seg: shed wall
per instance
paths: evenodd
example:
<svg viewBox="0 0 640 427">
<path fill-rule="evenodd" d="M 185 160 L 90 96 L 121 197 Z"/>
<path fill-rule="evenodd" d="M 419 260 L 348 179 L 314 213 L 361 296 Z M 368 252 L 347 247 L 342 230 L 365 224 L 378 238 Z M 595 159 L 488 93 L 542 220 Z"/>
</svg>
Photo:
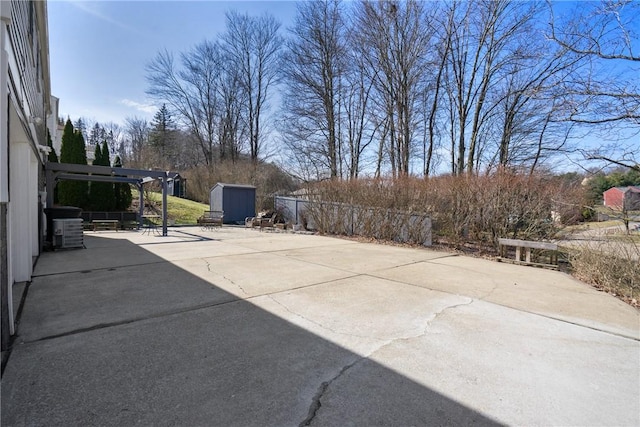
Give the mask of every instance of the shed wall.
<svg viewBox="0 0 640 427">
<path fill-rule="evenodd" d="M 218 184 L 210 190 L 210 210 L 215 211 L 224 211 L 224 223 L 244 223 L 245 217 L 256 216 L 255 203 L 256 203 L 255 188 L 247 187 L 224 186 Z"/>
<path fill-rule="evenodd" d="M 611 188 L 603 193 L 604 205 L 611 208 L 621 209 L 623 204 L 623 199 L 624 193 L 620 189 L 616 188 Z"/>
</svg>

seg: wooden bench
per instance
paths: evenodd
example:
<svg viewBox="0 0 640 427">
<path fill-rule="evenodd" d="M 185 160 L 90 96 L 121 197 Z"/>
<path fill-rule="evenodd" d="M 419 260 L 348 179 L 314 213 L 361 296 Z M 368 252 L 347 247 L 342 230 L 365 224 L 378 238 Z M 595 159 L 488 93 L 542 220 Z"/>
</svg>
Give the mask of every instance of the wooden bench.
<svg viewBox="0 0 640 427">
<path fill-rule="evenodd" d="M 204 229 L 209 229 L 214 227 L 223 225 L 224 213 L 223 211 L 205 211 L 201 217 L 197 221 L 200 226 Z"/>
<path fill-rule="evenodd" d="M 91 221 L 92 227 L 93 227 L 93 231 L 104 230 L 112 230 L 117 231 L 119 226 L 119 221 L 117 220 L 96 219 Z"/>
<path fill-rule="evenodd" d="M 554 243 L 513 239 L 499 238 L 499 249 L 500 255 L 497 261 L 504 261 L 513 262 L 519 264 L 530 265 L 558 269 L 558 245 Z M 515 259 L 507 258 L 507 252 L 509 247 L 515 247 Z M 524 260 L 522 257 L 524 252 Z"/>
</svg>

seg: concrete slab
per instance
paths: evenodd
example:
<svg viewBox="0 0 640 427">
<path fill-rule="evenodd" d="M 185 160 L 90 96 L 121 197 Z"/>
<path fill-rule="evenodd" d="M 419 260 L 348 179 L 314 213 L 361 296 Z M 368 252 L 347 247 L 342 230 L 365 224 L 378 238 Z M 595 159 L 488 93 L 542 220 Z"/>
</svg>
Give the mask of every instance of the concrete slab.
<svg viewBox="0 0 640 427">
<path fill-rule="evenodd" d="M 127 323 L 146 318 L 219 303 L 237 299 L 238 298 L 206 282 L 193 280 L 193 275 L 154 256 L 154 262 L 136 266 L 115 267 L 62 274 L 47 275 L 34 278 L 29 289 L 29 296 L 26 300 L 18 337 L 19 341 L 33 341 L 47 337 L 116 324 Z M 139 254 L 140 250 L 135 245 L 127 251 L 122 246 L 118 249 L 122 256 L 128 255 L 132 260 L 138 257 L 148 259 L 148 254 Z"/>
<path fill-rule="evenodd" d="M 2 425 L 156 425 L 293 426 L 313 421 L 323 385 L 362 357 L 318 337 L 246 302 L 238 302 L 89 332 L 20 346 L 15 350 L 3 380 Z M 369 393 L 378 412 L 401 411 L 405 415 L 395 420 L 397 425 L 410 425 L 406 422 L 421 417 L 426 408 L 447 408 L 449 420 L 458 425 L 473 421 L 481 425 L 492 425 L 491 419 L 467 409 L 449 398 L 427 389 L 381 365 L 377 364 L 366 374 L 383 379 L 394 388 Z M 414 397 L 404 403 L 397 398 L 381 399 L 386 394 Z"/>
<path fill-rule="evenodd" d="M 338 239 L 330 237 L 282 232 L 277 232 L 265 231 L 261 232 L 256 229 L 241 229 L 234 229 L 232 235 L 234 243 L 242 246 L 260 251 L 277 251 L 310 248 L 333 247 L 344 245 L 353 245 L 357 243 L 355 242 L 343 239 Z"/>
<path fill-rule="evenodd" d="M 397 341 L 373 354 L 368 358 L 393 369 L 397 372 L 474 410 L 490 414 L 502 423 L 510 425 L 616 425 L 623 426 L 640 425 L 640 364 L 636 363 L 640 354 L 640 343 L 609 334 L 480 301 L 443 310 L 426 328 L 423 335 L 411 340 Z M 342 391 L 347 394 L 357 383 Z"/>
<path fill-rule="evenodd" d="M 88 249 L 47 254 L 29 288 L 19 334 L 2 379 L 1 425 L 369 425 L 640 425 L 640 350 L 638 312 L 558 272 L 503 264 L 423 250 L 366 244 L 326 237 L 293 235 L 223 227 L 219 230 L 202 232 L 194 229 L 164 237 L 110 232 L 88 238 Z"/>
<path fill-rule="evenodd" d="M 311 248 L 292 250 L 287 252 L 287 256 L 312 263 L 316 263 L 352 272 L 363 273 L 369 273 L 379 270 L 408 265 L 421 261 L 431 260 L 450 255 L 445 253 L 410 248 L 369 244 L 371 245 L 359 245 L 356 251 L 351 245 Z"/>
<path fill-rule="evenodd" d="M 110 233 L 109 237 L 105 238 L 94 236 L 85 236 L 84 240 L 86 249 L 68 249 L 42 253 L 39 258 L 34 271 L 34 277 L 70 272 L 89 271 L 99 269 L 146 264 L 158 262 L 158 258 L 149 252 L 140 252 L 134 257 L 125 249 L 132 244 L 126 237 L 120 237 L 123 233 Z M 132 239 L 137 237 L 135 233 L 128 233 Z"/>
<path fill-rule="evenodd" d="M 455 256 L 437 259 L 382 271 L 377 271 L 370 273 L 378 277 L 392 279 L 435 290 L 457 294 L 493 302 L 501 305 L 548 316 L 634 338 L 640 340 L 640 312 L 619 300 L 596 290 L 564 273 L 537 268 L 526 267 L 476 258 Z"/>
<path fill-rule="evenodd" d="M 381 364 L 427 389 L 452 399 L 477 413 L 490 414 L 493 420 L 505 425 L 566 425 L 594 426 L 603 425 L 634 426 L 640 422 L 638 409 L 640 396 L 637 382 L 628 379 L 640 377 L 640 365 L 628 361 L 638 359 L 638 342 L 524 313 L 514 313 L 509 309 L 477 301 L 445 310 L 432 321 L 421 336 L 392 342 L 354 364 L 326 388 L 314 425 L 341 425 L 341 420 L 350 419 L 356 414 L 361 425 L 396 425 L 396 419 L 404 417 L 400 411 L 384 405 L 386 397 L 398 401 L 393 391 L 384 395 L 385 399 L 371 400 L 390 388 L 390 384 L 375 375 L 375 366 Z M 423 425 L 458 424 L 449 418 L 449 409 L 433 407 L 427 404 L 420 417 L 404 419 L 402 425 Z M 616 355 L 611 354 L 611 348 L 617 348 Z"/>
<path fill-rule="evenodd" d="M 216 257 L 232 255 L 237 255 L 253 253 L 257 253 L 260 251 L 235 244 L 228 241 L 204 240 L 202 241 L 191 241 L 168 244 L 149 243 L 139 245 L 144 249 L 168 261 L 175 261 L 192 259 L 196 256 L 205 257 Z"/>
<path fill-rule="evenodd" d="M 367 354 L 393 340 L 405 339 L 422 334 L 425 327 L 442 309 L 460 304 L 469 303 L 471 299 L 434 291 L 367 276 L 361 275 L 300 289 L 291 290 L 252 299 L 252 303 L 300 327 L 359 354 Z"/>
<path fill-rule="evenodd" d="M 252 253 L 240 255 L 231 255 L 223 257 L 197 258 L 186 260 L 174 261 L 175 265 L 185 269 L 221 289 L 240 297 L 245 298 L 314 285 L 351 276 L 354 274 L 319 265 L 308 263 L 289 258 L 279 252 L 268 253 Z"/>
</svg>

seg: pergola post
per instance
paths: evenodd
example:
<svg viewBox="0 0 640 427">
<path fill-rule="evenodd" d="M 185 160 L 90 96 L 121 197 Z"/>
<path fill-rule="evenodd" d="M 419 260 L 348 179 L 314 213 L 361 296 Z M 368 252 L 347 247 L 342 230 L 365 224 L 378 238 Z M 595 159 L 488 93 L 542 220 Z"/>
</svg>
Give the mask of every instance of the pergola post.
<svg viewBox="0 0 640 427">
<path fill-rule="evenodd" d="M 144 205 L 143 182 L 139 182 L 135 185 L 137 185 L 139 197 L 139 209 L 138 220 L 139 224 L 138 229 L 142 229 L 143 225 Z"/>
<path fill-rule="evenodd" d="M 45 170 L 46 182 L 46 190 L 47 196 L 46 203 L 46 207 L 50 208 L 53 207 L 54 201 L 54 193 L 56 184 L 55 173 L 51 170 L 47 169 Z"/>
<path fill-rule="evenodd" d="M 166 172 L 162 178 L 162 203 L 163 217 L 163 221 L 162 236 L 168 236 L 167 229 L 167 203 L 168 181 L 168 175 Z"/>
</svg>

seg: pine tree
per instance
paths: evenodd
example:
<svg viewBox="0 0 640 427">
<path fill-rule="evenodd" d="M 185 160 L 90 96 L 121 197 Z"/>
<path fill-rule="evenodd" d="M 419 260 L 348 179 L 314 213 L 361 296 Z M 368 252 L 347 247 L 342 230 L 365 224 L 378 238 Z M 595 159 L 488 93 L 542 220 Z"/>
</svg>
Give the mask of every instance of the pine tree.
<svg viewBox="0 0 640 427">
<path fill-rule="evenodd" d="M 101 211 L 100 207 L 101 203 L 100 198 L 100 187 L 99 182 L 91 181 L 93 182 L 89 182 L 89 202 L 91 209 L 97 211 Z M 92 165 L 100 165 L 102 156 L 102 151 L 99 143 L 95 145 L 94 156 L 94 160 L 92 161 Z"/>
<path fill-rule="evenodd" d="M 127 183 L 115 183 L 114 188 L 115 210 L 120 211 L 124 211 L 130 207 L 132 200 L 131 186 Z M 114 168 L 122 168 L 122 163 L 120 157 L 116 156 L 113 163 Z"/>
<path fill-rule="evenodd" d="M 74 154 L 76 139 L 74 127 L 70 119 L 68 119 L 65 125 L 62 138 L 60 158 L 60 163 L 77 163 L 74 158 Z M 78 201 L 75 196 L 76 194 L 77 182 L 73 181 L 60 181 L 57 186 L 59 203 L 63 205 L 78 206 Z"/>
<path fill-rule="evenodd" d="M 173 161 L 175 156 L 174 149 L 176 134 L 174 122 L 168 109 L 165 103 L 155 114 L 152 123 L 152 129 L 149 136 L 151 146 L 155 148 L 159 157 L 159 164 L 163 162 L 163 166 L 167 168 L 172 168 Z"/>
<path fill-rule="evenodd" d="M 70 119 L 68 119 L 64 127 L 61 145 L 60 162 L 63 163 L 73 163 L 72 158 L 72 154 L 74 142 L 75 142 L 74 129 L 73 125 Z"/>
<path fill-rule="evenodd" d="M 47 160 L 50 162 L 53 162 L 58 163 L 59 161 L 58 157 L 53 146 L 50 133 L 48 129 L 47 130 L 47 145 L 50 149 Z"/>
<path fill-rule="evenodd" d="M 47 130 L 47 144 L 50 149 L 47 160 L 50 162 L 54 163 L 58 163 L 59 161 L 58 157 L 53 146 L 50 133 L 48 129 Z M 59 203 L 58 196 L 58 186 L 54 187 L 53 196 L 53 200 L 54 204 L 58 204 Z"/>
<path fill-rule="evenodd" d="M 115 205 L 113 183 L 109 182 L 94 181 L 90 183 L 90 204 L 92 209 L 96 211 L 112 211 Z M 110 166 L 109 155 L 109 149 L 106 140 L 102 142 L 102 146 L 98 143 L 95 147 L 95 157 L 92 164 L 98 166 Z"/>
<path fill-rule="evenodd" d="M 89 183 L 86 181 L 73 181 L 74 187 L 75 199 L 76 201 L 74 205 L 85 209 L 89 209 L 89 196 L 88 191 Z M 87 165 L 87 160 L 85 143 L 83 133 L 79 131 L 76 131 L 74 137 L 74 163 L 83 165 Z"/>
</svg>

